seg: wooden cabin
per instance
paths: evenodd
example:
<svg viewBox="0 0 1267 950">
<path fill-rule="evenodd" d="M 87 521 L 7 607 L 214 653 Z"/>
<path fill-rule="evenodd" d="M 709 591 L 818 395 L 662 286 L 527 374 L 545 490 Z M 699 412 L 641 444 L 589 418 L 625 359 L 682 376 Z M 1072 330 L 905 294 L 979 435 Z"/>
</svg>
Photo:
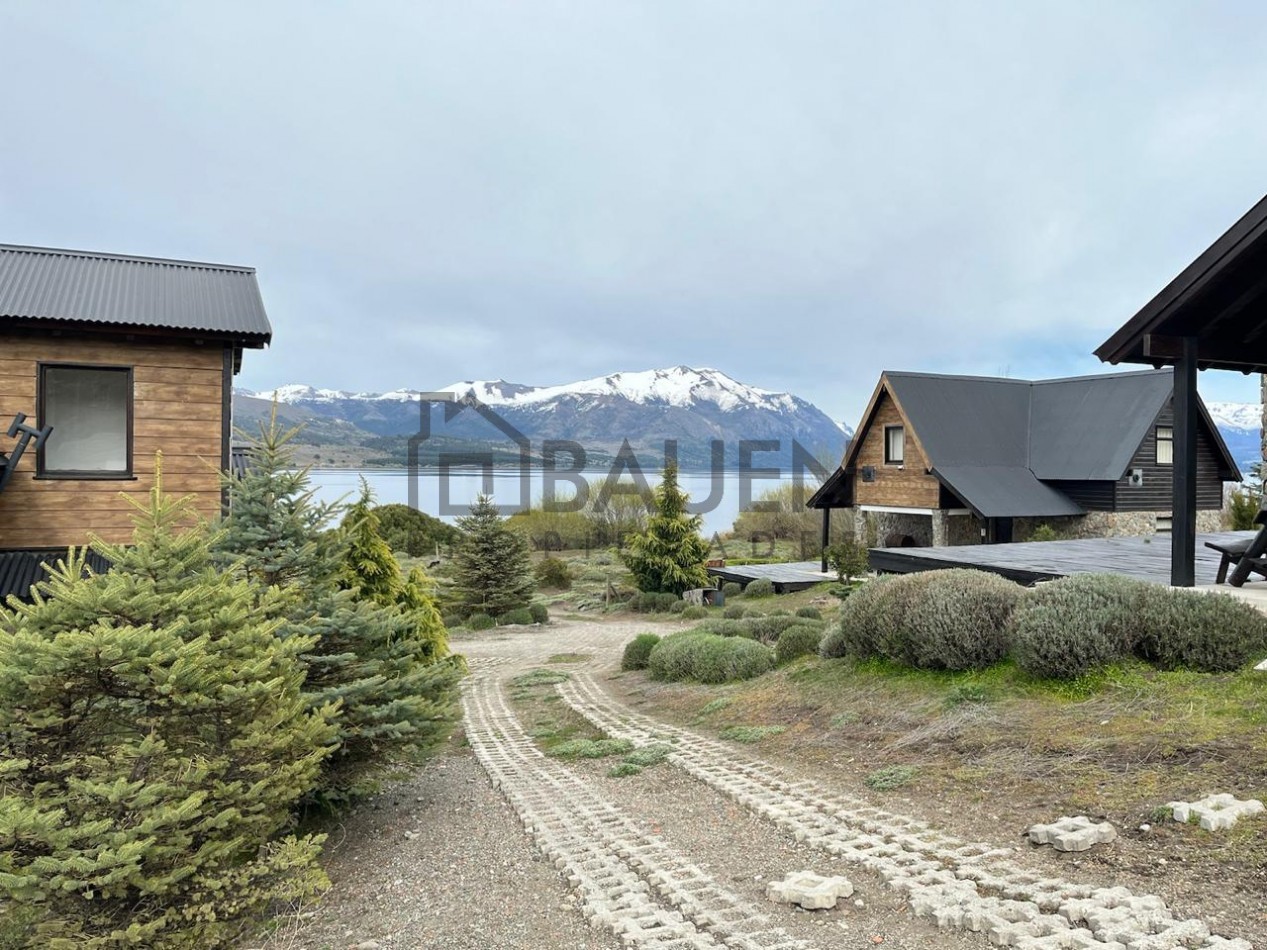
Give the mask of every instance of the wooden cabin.
<svg viewBox="0 0 1267 950">
<path fill-rule="evenodd" d="M 1034 381 L 900 372 L 882 374 L 840 467 L 808 502 L 829 517 L 831 509 L 850 509 L 856 536 L 875 546 L 908 546 L 1023 541 L 1044 523 L 1063 537 L 1091 537 L 1168 531 L 1171 517 L 1174 420 L 1171 371 L 1163 370 Z M 1241 475 L 1203 404 L 1199 403 L 1197 498 L 1209 530 L 1218 530 L 1225 481 L 1240 481 Z"/>
<path fill-rule="evenodd" d="M 0 245 L 0 451 L 4 451 L 0 500 L 0 573 L 22 579 L 51 552 L 85 544 L 91 533 L 116 543 L 130 539 L 133 509 L 124 496 L 143 496 L 152 488 L 156 453 L 162 452 L 163 486 L 169 492 L 193 495 L 198 512 L 210 519 L 222 512 L 221 471 L 229 469 L 232 383 L 245 349 L 267 346 L 272 333 L 253 268 L 58 249 Z M 2 593 L 14 592 L 22 584 L 12 581 Z"/>
</svg>

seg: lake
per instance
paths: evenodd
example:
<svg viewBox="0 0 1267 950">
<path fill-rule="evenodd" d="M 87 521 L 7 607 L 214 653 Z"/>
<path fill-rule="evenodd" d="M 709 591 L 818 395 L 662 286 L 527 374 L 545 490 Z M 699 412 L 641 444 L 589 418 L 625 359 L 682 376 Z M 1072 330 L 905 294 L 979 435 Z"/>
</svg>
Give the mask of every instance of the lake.
<svg viewBox="0 0 1267 950">
<path fill-rule="evenodd" d="M 411 499 L 411 480 L 405 469 L 341 470 L 313 470 L 310 474 L 319 499 L 331 502 L 343 497 L 353 500 L 359 491 L 362 477 L 367 481 L 379 504 L 416 502 L 417 509 L 451 523 L 465 513 L 480 492 L 489 493 L 505 515 L 517 510 L 527 500 L 536 506 L 548 493 L 561 502 L 575 496 L 575 489 L 567 479 L 575 476 L 558 472 L 552 485 L 546 472 L 530 471 L 525 481 L 517 471 L 495 471 L 490 474 L 477 471 L 451 472 L 443 476 L 435 470 L 423 470 L 416 479 L 415 499 Z M 760 478 L 753 474 L 733 471 L 715 473 L 679 473 L 679 483 L 692 499 L 692 509 L 704 515 L 703 533 L 708 537 L 729 532 L 740 510 L 767 490 L 795 481 L 792 473 Z M 600 491 L 608 476 L 606 472 L 584 472 L 588 491 Z M 659 482 L 659 472 L 646 474 L 647 483 L 653 487 Z"/>
</svg>

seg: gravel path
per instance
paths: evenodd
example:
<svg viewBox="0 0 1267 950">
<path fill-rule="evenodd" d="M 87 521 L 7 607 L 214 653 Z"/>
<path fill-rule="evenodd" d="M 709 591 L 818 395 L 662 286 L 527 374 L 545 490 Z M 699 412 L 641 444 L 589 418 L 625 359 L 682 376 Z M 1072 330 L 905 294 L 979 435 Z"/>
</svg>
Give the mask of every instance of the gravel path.
<svg viewBox="0 0 1267 950">
<path fill-rule="evenodd" d="M 659 950 L 724 947 L 750 950 L 875 947 L 964 950 L 996 944 L 1039 950 L 1087 947 L 1127 950 L 1250 950 L 1248 942 L 1214 937 L 1200 920 L 1174 920 L 1159 898 L 1051 877 L 1004 849 L 963 841 L 916 820 L 884 811 L 857 796 L 753 758 L 748 750 L 712 740 L 634 711 L 605 692 L 598 677 L 614 668 L 624 643 L 647 627 L 642 623 L 564 621 L 530 631 L 494 632 L 455 643 L 472 663 L 463 698 L 468 750 L 457 740 L 438 762 L 356 811 L 339 840 L 327 845 L 326 865 L 335 886 L 321 903 L 292 919 L 266 944 L 272 950 L 379 947 L 449 950 L 605 950 L 626 945 Z M 670 742 L 670 762 L 631 778 L 613 779 L 596 763 L 567 763 L 541 755 L 506 701 L 504 682 L 566 651 L 590 658 L 566 667 L 572 678 L 556 687 L 566 703 L 606 733 L 642 745 Z M 849 875 L 858 892 L 832 911 L 805 912 L 764 900 L 765 881 L 799 869 Z"/>
</svg>

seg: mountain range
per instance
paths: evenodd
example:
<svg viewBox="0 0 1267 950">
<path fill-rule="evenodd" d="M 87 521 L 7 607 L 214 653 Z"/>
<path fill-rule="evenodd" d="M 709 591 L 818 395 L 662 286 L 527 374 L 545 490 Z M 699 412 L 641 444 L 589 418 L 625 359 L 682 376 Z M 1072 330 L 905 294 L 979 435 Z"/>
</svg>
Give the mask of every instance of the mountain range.
<svg viewBox="0 0 1267 950">
<path fill-rule="evenodd" d="M 1262 459 L 1261 436 L 1262 408 L 1260 403 L 1213 402 L 1206 403 L 1206 407 L 1224 439 L 1232 456 L 1245 476 L 1249 475 L 1250 467 Z"/>
<path fill-rule="evenodd" d="M 779 445 L 754 455 L 751 464 L 762 467 L 791 465 L 794 445 L 830 467 L 838 462 L 851 431 L 806 400 L 789 393 L 768 391 L 738 381 L 716 369 L 678 366 L 665 369 L 617 373 L 562 385 L 534 386 L 500 380 L 455 382 L 438 390 L 454 400 L 446 413 L 443 402 L 429 401 L 429 438 L 422 444 L 422 464 L 434 462 L 440 450 L 492 451 L 501 461 L 514 462 L 513 445 L 498 428 L 499 421 L 528 438 L 535 458 L 546 440 L 568 440 L 582 446 L 589 466 L 608 467 L 626 442 L 641 464 L 659 466 L 666 439 L 676 440 L 682 468 L 707 469 L 714 441 L 724 444 L 727 467 L 737 466 L 740 442 L 758 440 Z M 407 388 L 371 394 L 288 384 L 266 392 L 234 391 L 235 423 L 248 429 L 276 403 L 281 421 L 305 426 L 298 442 L 321 464 L 404 466 L 410 437 L 420 432 L 422 393 Z M 572 467 L 571 453 L 560 455 L 559 467 Z"/>
</svg>

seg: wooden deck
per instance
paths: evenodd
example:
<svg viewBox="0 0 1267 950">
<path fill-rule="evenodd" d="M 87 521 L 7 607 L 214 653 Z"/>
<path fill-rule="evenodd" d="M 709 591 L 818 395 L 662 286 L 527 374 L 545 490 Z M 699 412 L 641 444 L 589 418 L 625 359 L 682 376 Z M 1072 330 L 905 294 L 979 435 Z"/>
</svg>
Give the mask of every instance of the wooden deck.
<svg viewBox="0 0 1267 950">
<path fill-rule="evenodd" d="M 735 582 L 745 586 L 751 581 L 761 578 L 769 579 L 773 584 L 777 593 L 786 593 L 806 589 L 816 584 L 837 579 L 834 572 L 822 573 L 819 560 L 787 563 L 743 565 L 707 568 L 709 576 L 720 578 L 725 582 Z"/>
<path fill-rule="evenodd" d="M 871 567 L 878 572 L 905 573 L 959 567 L 974 568 L 993 572 L 1025 584 L 1081 573 L 1113 573 L 1168 585 L 1170 580 L 1170 536 L 1162 534 L 1145 537 L 1121 537 L 1062 541 L 910 548 L 872 548 L 869 553 Z M 1223 541 L 1252 537 L 1253 531 L 1198 534 L 1196 544 L 1196 585 L 1214 585 L 1220 554 L 1204 546 L 1206 541 Z"/>
</svg>

